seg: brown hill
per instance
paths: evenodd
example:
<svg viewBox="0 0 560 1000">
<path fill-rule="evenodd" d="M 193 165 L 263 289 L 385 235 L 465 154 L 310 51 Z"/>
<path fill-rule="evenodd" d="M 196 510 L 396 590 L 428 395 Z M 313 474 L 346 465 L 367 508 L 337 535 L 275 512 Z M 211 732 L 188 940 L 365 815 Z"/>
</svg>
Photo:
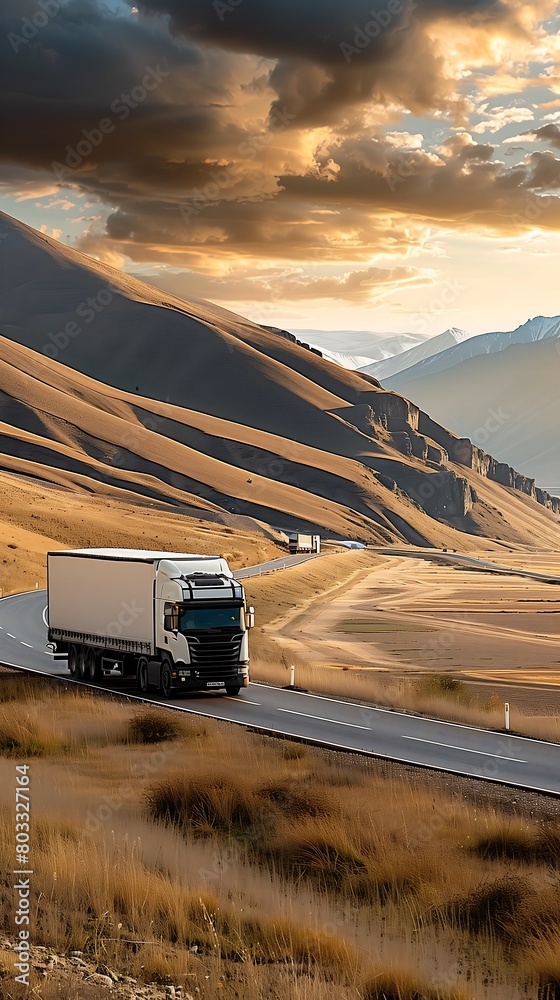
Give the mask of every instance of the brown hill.
<svg viewBox="0 0 560 1000">
<path fill-rule="evenodd" d="M 192 304 L 173 298 L 86 257 L 4 216 L 0 225 L 6 236 L 0 242 L 0 333 L 0 427 L 3 468 L 76 489 L 138 501 L 143 498 L 218 519 L 234 513 L 282 528 L 318 528 L 336 535 L 380 542 L 403 541 L 465 547 L 464 531 L 526 545 L 536 541 L 559 547 L 559 523 L 545 494 L 537 505 L 533 486 L 523 477 L 496 475 L 497 464 L 444 430 L 397 394 L 383 391 L 373 379 L 342 369 L 282 337 L 207 303 Z"/>
</svg>

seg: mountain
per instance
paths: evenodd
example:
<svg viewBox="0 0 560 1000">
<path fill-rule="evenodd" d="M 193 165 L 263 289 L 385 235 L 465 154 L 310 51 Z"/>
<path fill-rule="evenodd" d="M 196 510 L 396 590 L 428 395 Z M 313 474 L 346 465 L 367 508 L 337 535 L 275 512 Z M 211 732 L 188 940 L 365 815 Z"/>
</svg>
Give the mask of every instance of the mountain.
<svg viewBox="0 0 560 1000">
<path fill-rule="evenodd" d="M 253 523 L 289 529 L 318 529 L 333 536 L 380 543 L 409 541 L 422 544 L 479 547 L 481 536 L 517 544 L 544 544 L 560 548 L 560 504 L 534 488 L 534 483 L 443 428 L 400 395 L 383 390 L 372 377 L 345 370 L 296 343 L 293 335 L 267 330 L 209 303 L 191 303 L 168 296 L 2 215 L 0 249 L 0 469 L 78 491 L 157 504 L 206 519 L 230 519 L 231 526 Z"/>
<path fill-rule="evenodd" d="M 551 334 L 554 324 L 548 324 L 545 338 L 517 344 L 495 353 L 479 355 L 422 376 L 410 369 L 389 381 L 423 408 L 427 409 L 433 418 L 472 440 L 481 447 L 490 450 L 505 462 L 522 469 L 548 491 L 560 496 L 560 439 L 558 433 L 558 415 L 560 407 L 560 339 Z"/>
<path fill-rule="evenodd" d="M 321 356 L 348 370 L 355 371 L 360 369 L 372 361 L 372 359 L 364 356 L 347 354 L 323 349 L 320 349 Z M 313 348 L 317 345 L 311 345 Z"/>
<path fill-rule="evenodd" d="M 393 373 L 385 372 L 383 376 L 386 384 L 398 388 L 405 380 L 407 385 L 414 379 L 446 370 L 470 358 L 502 352 L 517 344 L 529 344 L 551 339 L 555 340 L 560 338 L 560 317 L 549 317 L 537 316 L 509 332 L 492 332 L 472 337 L 447 347 L 441 346 L 433 355 L 415 359 L 414 364 L 406 366 L 406 375 L 401 367 Z M 379 372 L 370 372 L 377 377 L 382 377 Z M 434 343 L 437 339 L 428 343 Z"/>
<path fill-rule="evenodd" d="M 313 344 L 324 353 L 333 352 L 347 354 L 354 356 L 360 355 L 365 357 L 366 363 L 378 361 L 400 353 L 423 343 L 425 336 L 418 334 L 404 334 L 376 333 L 369 331 L 338 330 L 292 329 L 291 333 L 300 341 Z"/>
<path fill-rule="evenodd" d="M 422 363 L 433 356 L 445 351 L 454 349 L 458 345 L 466 341 L 469 335 L 464 331 L 457 328 L 452 328 L 439 335 L 431 338 L 401 353 L 360 369 L 362 371 L 386 382 L 392 376 L 405 370 Z"/>
</svg>

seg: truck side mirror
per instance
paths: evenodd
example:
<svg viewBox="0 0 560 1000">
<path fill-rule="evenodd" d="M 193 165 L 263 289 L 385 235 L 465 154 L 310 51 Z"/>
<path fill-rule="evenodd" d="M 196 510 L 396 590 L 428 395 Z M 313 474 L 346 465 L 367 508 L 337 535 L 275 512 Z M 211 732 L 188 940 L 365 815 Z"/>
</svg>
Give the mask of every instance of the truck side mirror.
<svg viewBox="0 0 560 1000">
<path fill-rule="evenodd" d="M 246 615 L 246 624 L 248 629 L 254 628 L 255 622 L 255 614 L 254 607 L 250 606 L 247 610 Z"/>
</svg>

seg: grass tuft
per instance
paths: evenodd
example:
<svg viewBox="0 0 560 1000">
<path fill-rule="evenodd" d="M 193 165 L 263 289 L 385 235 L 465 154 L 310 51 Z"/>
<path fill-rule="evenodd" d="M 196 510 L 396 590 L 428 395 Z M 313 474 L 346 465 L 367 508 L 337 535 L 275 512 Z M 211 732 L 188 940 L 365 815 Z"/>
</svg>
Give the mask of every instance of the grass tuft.
<svg viewBox="0 0 560 1000">
<path fill-rule="evenodd" d="M 556 868 L 560 867 L 560 832 L 556 826 L 548 826 L 543 829 L 539 829 L 526 823 L 510 820 L 495 823 L 489 831 L 479 836 L 473 844 L 474 853 L 485 860 L 505 860 L 528 864 L 541 864 Z"/>
<path fill-rule="evenodd" d="M 393 974 L 383 973 L 375 976 L 365 984 L 362 995 L 363 1000 L 465 1000 L 463 992 L 455 989 L 450 992 L 418 982 L 417 978 L 410 973 L 404 972 L 400 972 Z"/>
<path fill-rule="evenodd" d="M 173 712 L 158 711 L 157 709 L 143 709 L 133 716 L 129 723 L 128 730 L 128 739 L 130 743 L 147 744 L 153 744 L 180 739 L 184 734 L 184 728 L 181 719 Z"/>
<path fill-rule="evenodd" d="M 199 835 L 205 835 L 212 831 L 234 834 L 246 831 L 257 823 L 262 812 L 262 804 L 250 784 L 240 775 L 209 775 L 200 773 L 196 775 L 178 775 L 160 782 L 146 791 L 146 800 L 153 818 L 190 830 Z"/>
<path fill-rule="evenodd" d="M 422 697 L 433 698 L 446 698 L 464 704 L 469 704 L 470 698 L 464 683 L 448 674 L 435 674 L 417 681 L 414 686 L 416 693 Z"/>
<path fill-rule="evenodd" d="M 470 893 L 463 897 L 457 897 L 444 908 L 444 916 L 461 928 L 475 934 L 494 934 L 503 940 L 511 940 L 516 937 L 519 924 L 523 922 L 523 913 L 529 909 L 534 900 L 535 892 L 529 880 L 508 874 L 494 881 L 484 881 Z"/>
</svg>

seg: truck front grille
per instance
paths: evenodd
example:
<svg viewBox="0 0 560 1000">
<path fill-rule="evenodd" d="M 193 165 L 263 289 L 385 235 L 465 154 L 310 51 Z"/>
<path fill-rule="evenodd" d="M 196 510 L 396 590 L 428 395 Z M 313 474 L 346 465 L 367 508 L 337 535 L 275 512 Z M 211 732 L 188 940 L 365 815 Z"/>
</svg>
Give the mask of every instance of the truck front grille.
<svg viewBox="0 0 560 1000">
<path fill-rule="evenodd" d="M 186 636 L 188 643 L 192 667 L 207 676 L 214 674 L 237 673 L 239 665 L 240 650 L 242 638 L 242 634 L 225 635 L 211 632 Z"/>
</svg>

